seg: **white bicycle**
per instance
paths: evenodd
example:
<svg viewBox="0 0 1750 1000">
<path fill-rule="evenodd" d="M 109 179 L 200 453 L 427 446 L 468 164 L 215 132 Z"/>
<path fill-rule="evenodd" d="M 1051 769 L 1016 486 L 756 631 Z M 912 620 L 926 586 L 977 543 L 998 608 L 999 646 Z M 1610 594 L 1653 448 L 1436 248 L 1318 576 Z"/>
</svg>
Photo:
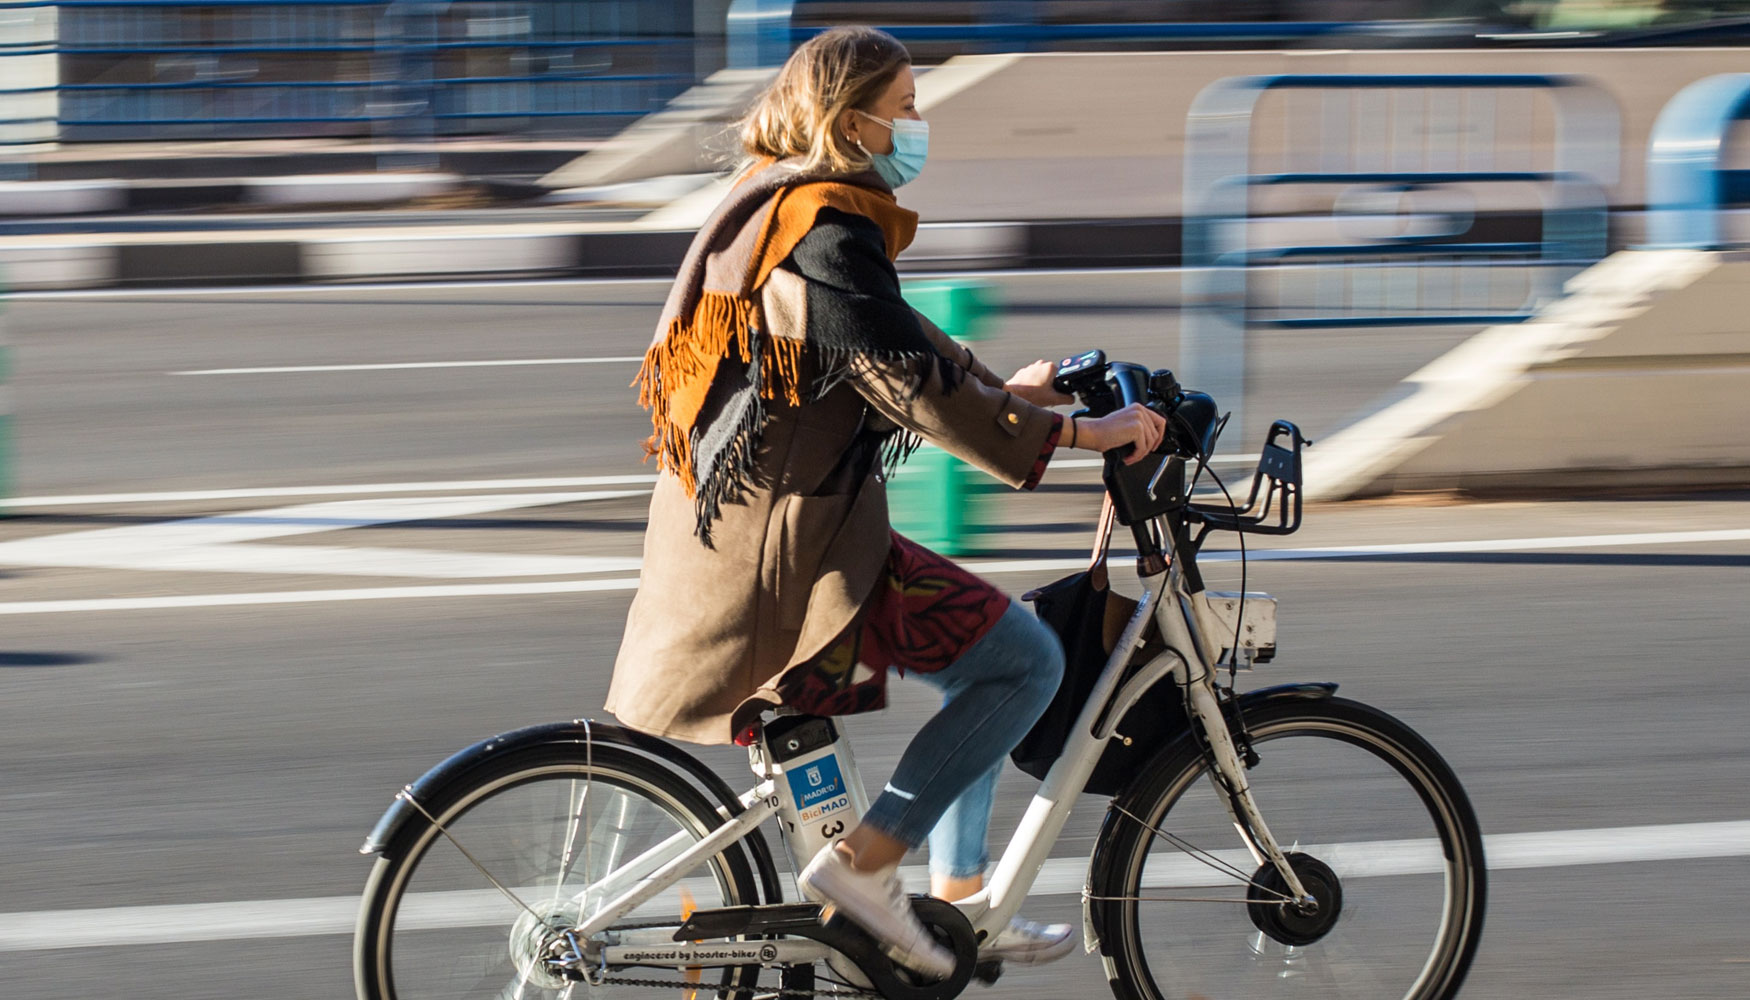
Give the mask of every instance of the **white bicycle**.
<svg viewBox="0 0 1750 1000">
<path fill-rule="evenodd" d="M 849 745 L 832 719 L 790 715 L 770 719 L 750 753 L 756 784 L 740 795 L 693 757 L 662 740 L 590 720 L 518 729 L 462 750 L 402 790 L 361 849 L 378 857 L 365 890 L 355 941 L 355 983 L 360 1000 L 592 998 L 671 990 L 745 1000 L 819 994 L 899 1000 L 949 1000 L 976 978 L 993 983 L 1001 968 L 977 960 L 977 944 L 1015 916 L 1044 870 L 1054 886 L 1081 884 L 1086 937 L 1119 1000 L 1182 998 L 1447 998 L 1458 992 L 1478 945 L 1485 910 L 1485 868 L 1480 828 L 1460 783 L 1435 749 L 1399 720 L 1334 693 L 1335 683 L 1295 683 L 1235 693 L 1235 673 L 1275 654 L 1275 601 L 1262 594 L 1206 592 L 1196 558 L 1210 530 L 1288 534 L 1300 525 L 1300 431 L 1285 421 L 1272 426 L 1245 506 L 1192 503 L 1186 466 L 1201 470 L 1221 425 L 1209 396 L 1183 390 L 1168 372 L 1111 362 L 1093 351 L 1060 366 L 1058 381 L 1096 415 L 1141 400 L 1170 421 L 1159 459 L 1127 465 L 1108 455 L 1104 482 L 1117 517 L 1135 536 L 1143 596 L 983 893 L 956 903 L 914 896 L 917 915 L 960 959 L 952 977 L 929 981 L 892 964 L 868 936 L 839 917 L 822 924 L 817 904 L 785 901 L 777 860 L 760 828 L 774 818 L 792 869 L 856 822 L 867 802 Z M 1110 801 L 1088 865 L 1069 868 L 1051 852 L 1083 790 L 1108 745 L 1161 744 Z M 1139 720 L 1133 711 L 1157 685 L 1171 685 L 1173 712 Z"/>
</svg>

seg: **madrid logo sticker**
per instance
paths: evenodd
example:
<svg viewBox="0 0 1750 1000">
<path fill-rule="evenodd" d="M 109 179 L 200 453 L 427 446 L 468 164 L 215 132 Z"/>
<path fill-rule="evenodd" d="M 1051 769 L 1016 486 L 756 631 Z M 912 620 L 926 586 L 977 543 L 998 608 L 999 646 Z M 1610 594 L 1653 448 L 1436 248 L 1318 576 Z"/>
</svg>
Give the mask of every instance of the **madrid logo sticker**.
<svg viewBox="0 0 1750 1000">
<path fill-rule="evenodd" d="M 802 780 L 793 780 L 791 790 L 799 810 L 808 810 L 809 807 L 845 795 L 845 786 L 836 756 L 830 755 L 805 766 L 797 776 Z"/>
</svg>

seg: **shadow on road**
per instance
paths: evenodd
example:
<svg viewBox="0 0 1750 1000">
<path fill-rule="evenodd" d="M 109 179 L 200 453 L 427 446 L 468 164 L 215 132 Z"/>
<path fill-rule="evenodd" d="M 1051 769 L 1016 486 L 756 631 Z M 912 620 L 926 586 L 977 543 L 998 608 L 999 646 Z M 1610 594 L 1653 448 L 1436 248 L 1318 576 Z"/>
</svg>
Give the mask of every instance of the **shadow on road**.
<svg viewBox="0 0 1750 1000">
<path fill-rule="evenodd" d="M 44 652 L 0 651 L 0 668 L 25 668 L 70 666 L 98 662 L 105 658 L 93 654 Z"/>
</svg>

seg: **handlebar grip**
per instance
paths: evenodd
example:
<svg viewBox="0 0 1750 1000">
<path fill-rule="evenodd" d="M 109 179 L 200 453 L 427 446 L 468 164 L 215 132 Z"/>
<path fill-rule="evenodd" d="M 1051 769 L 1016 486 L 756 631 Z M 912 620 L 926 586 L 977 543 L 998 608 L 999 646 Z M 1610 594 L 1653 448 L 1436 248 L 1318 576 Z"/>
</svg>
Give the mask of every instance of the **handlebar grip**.
<svg viewBox="0 0 1750 1000">
<path fill-rule="evenodd" d="M 1148 406 L 1150 370 L 1142 366 L 1128 363 L 1112 363 L 1108 369 L 1108 382 L 1113 388 L 1119 410 L 1134 403 Z M 1107 457 L 1121 461 L 1130 457 L 1135 449 L 1134 445 L 1129 444 L 1104 452 Z"/>
</svg>

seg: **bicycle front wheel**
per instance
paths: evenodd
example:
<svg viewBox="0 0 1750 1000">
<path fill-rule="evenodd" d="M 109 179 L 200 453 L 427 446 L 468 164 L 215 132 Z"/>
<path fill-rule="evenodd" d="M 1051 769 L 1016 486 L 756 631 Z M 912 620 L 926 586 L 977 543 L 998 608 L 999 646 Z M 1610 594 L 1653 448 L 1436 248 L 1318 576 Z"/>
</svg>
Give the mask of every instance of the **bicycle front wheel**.
<svg viewBox="0 0 1750 1000">
<path fill-rule="evenodd" d="M 589 888 L 616 872 L 630 882 L 650 873 L 660 856 L 677 854 L 724 821 L 692 786 L 650 759 L 605 746 L 551 745 L 512 754 L 432 793 L 421 814 L 400 831 L 378 861 L 367 885 L 355 939 L 355 983 L 360 1000 L 554 1000 L 566 997 L 652 996 L 647 987 L 575 984 L 543 962 L 560 933 L 582 922 L 608 900 Z M 625 917 L 623 923 L 678 923 L 691 910 L 758 903 L 758 894 L 745 852 L 734 844 Z M 746 995 L 757 981 L 758 966 L 695 970 L 632 969 L 615 975 L 698 982 L 697 997 Z"/>
<path fill-rule="evenodd" d="M 1242 996 L 1259 1000 L 1443 1000 L 1456 994 L 1475 953 L 1483 921 L 1486 877 L 1480 831 L 1467 797 L 1451 770 L 1427 742 L 1388 714 L 1346 699 L 1267 701 L 1244 714 L 1260 762 L 1247 772 L 1260 813 L 1317 905 L 1292 907 L 1279 874 L 1246 846 L 1236 829 L 1226 794 L 1211 776 L 1204 754 L 1187 738 L 1162 753 L 1108 813 L 1091 885 L 1107 975 L 1119 1000 L 1170 1000 Z"/>
</svg>

